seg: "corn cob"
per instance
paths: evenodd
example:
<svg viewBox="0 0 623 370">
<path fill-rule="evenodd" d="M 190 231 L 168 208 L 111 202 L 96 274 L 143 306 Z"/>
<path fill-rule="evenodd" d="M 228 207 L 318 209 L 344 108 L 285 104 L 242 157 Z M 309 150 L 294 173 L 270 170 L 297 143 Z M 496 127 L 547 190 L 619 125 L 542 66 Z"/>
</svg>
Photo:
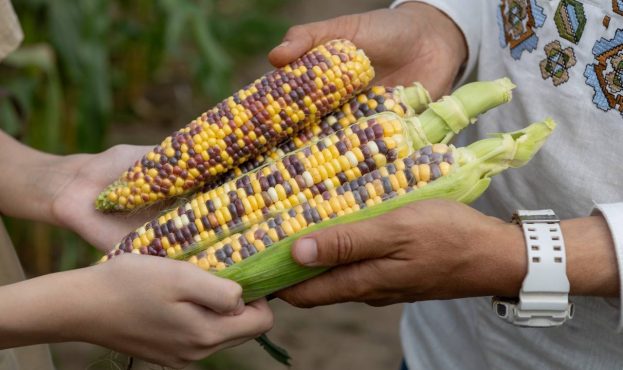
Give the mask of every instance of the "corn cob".
<svg viewBox="0 0 623 370">
<path fill-rule="evenodd" d="M 108 253 L 104 260 L 125 252 L 166 256 L 172 257 L 185 251 L 189 245 L 228 232 L 237 225 L 262 220 L 264 214 L 302 204 L 327 190 L 353 180 L 387 163 L 406 156 L 410 153 L 409 145 L 412 141 L 416 148 L 448 138 L 459 125 L 452 115 L 448 115 L 448 123 L 434 114 L 426 114 L 423 120 L 412 118 L 405 122 L 393 113 L 386 112 L 365 119 L 348 128 L 242 177 L 213 190 L 195 195 L 193 199 L 182 206 L 155 219 L 129 234 Z M 458 105 L 467 106 L 478 104 L 489 107 L 508 101 L 512 84 L 504 80 L 467 85 L 456 91 L 475 90 L 486 86 L 486 91 L 496 90 L 496 95 L 478 94 L 487 101 L 465 99 L 457 103 L 450 97 L 434 105 L 438 111 Z M 495 104 L 490 103 L 491 95 L 497 99 Z M 471 120 L 462 118 L 463 125 Z"/>
<path fill-rule="evenodd" d="M 450 173 L 453 167 L 453 155 L 446 144 L 435 144 L 421 149 L 410 156 L 389 164 L 333 189 L 328 190 L 305 203 L 283 211 L 265 222 L 257 223 L 245 231 L 223 239 L 195 255 L 191 256 L 188 261 L 208 270 L 212 269 L 221 270 L 264 250 L 275 243 L 295 234 L 311 225 L 352 213 L 425 186 L 430 182 Z"/>
<path fill-rule="evenodd" d="M 259 154 L 264 153 L 342 105 L 368 84 L 375 75 L 367 57 L 350 42 L 345 40 L 334 40 L 317 47 L 287 66 L 269 73 L 220 103 L 165 140 L 126 171 L 120 179 L 105 189 L 96 200 L 97 209 L 107 211 L 129 210 L 170 197 L 187 193 L 236 166 Z"/>
<path fill-rule="evenodd" d="M 234 181 L 229 182 L 218 188 L 195 196 L 190 202 L 164 215 L 125 237 L 115 248 L 127 252 L 136 251 L 140 253 L 173 257 L 187 248 L 190 244 L 226 232 L 237 225 L 260 220 L 263 214 L 303 203 L 314 196 L 361 176 L 398 158 L 406 156 L 411 150 L 402 120 L 392 113 L 384 113 L 363 120 L 316 143 L 295 152 L 274 163 L 265 166 Z"/>
<path fill-rule="evenodd" d="M 322 118 L 318 124 L 313 124 L 292 138 L 287 140 L 267 153 L 258 156 L 229 171 L 217 180 L 205 184 L 201 191 L 208 191 L 257 168 L 271 159 L 276 160 L 291 152 L 308 144 L 312 141 L 328 136 L 354 123 L 361 118 L 387 111 L 391 111 L 402 117 L 411 116 L 422 113 L 431 101 L 428 91 L 419 83 L 415 82 L 409 87 L 398 86 L 396 87 L 374 86 L 361 93 L 335 111 Z"/>
<path fill-rule="evenodd" d="M 332 194 L 328 197 L 318 198 L 314 204 L 310 203 L 283 212 L 278 216 L 254 225 L 250 229 L 230 236 L 214 244 L 199 243 L 192 250 L 202 250 L 198 254 L 191 256 L 189 260 L 201 267 L 214 272 L 218 276 L 236 281 L 242 286 L 244 300 L 249 302 L 305 280 L 326 271 L 324 267 L 300 267 L 291 257 L 291 246 L 299 237 L 336 225 L 360 221 L 378 216 L 419 200 L 437 198 L 451 199 L 470 204 L 487 189 L 492 176 L 510 168 L 520 167 L 526 164 L 538 151 L 555 127 L 555 123 L 549 119 L 543 122 L 533 124 L 522 130 L 478 141 L 466 147 L 452 150 L 453 160 L 447 173 L 421 187 L 399 184 L 399 189 L 389 193 L 384 186 L 366 186 L 366 191 L 383 193 L 386 198 L 376 196 L 373 201 L 366 200 L 365 209 L 353 201 L 349 193 L 355 191 L 345 189 L 343 194 Z M 250 255 L 253 250 L 260 252 Z M 232 261 L 234 266 L 227 267 Z M 403 171 L 406 177 L 409 171 Z M 243 258 L 247 253 L 251 256 Z"/>
</svg>

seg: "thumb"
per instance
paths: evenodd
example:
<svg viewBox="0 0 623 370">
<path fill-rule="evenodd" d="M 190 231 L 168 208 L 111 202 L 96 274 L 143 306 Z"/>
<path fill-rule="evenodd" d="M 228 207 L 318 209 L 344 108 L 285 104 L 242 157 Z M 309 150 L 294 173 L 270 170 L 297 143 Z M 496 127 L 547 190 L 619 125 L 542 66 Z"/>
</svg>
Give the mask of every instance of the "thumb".
<svg viewBox="0 0 623 370">
<path fill-rule="evenodd" d="M 292 251 L 293 258 L 300 264 L 306 266 L 335 266 L 384 256 L 387 251 L 381 246 L 384 244 L 381 238 L 380 225 L 376 222 L 363 221 L 363 222 L 336 226 L 301 238 L 294 245 Z"/>
<path fill-rule="evenodd" d="M 343 38 L 352 40 L 356 33 L 358 25 L 358 20 L 357 16 L 345 16 L 323 21 L 310 23 L 303 25 L 298 25 L 290 28 L 284 37 L 283 42 L 271 51 L 268 56 L 270 62 L 276 67 L 281 67 L 293 61 L 314 47 L 327 41 L 338 38 Z"/>
</svg>

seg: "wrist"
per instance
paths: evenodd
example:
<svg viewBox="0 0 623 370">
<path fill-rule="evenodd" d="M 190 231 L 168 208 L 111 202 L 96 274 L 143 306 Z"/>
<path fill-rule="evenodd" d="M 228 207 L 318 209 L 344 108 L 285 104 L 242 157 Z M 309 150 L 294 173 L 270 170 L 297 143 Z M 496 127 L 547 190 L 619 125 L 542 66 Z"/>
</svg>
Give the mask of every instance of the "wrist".
<svg viewBox="0 0 623 370">
<path fill-rule="evenodd" d="M 567 220 L 561 222 L 562 233 L 565 240 L 567 256 L 567 273 L 570 284 L 570 295 L 615 297 L 619 295 L 619 275 L 615 250 L 611 232 L 604 218 L 600 216 L 587 217 Z"/>
<path fill-rule="evenodd" d="M 83 310 L 84 290 L 76 286 L 87 283 L 79 270 L 65 272 L 52 274 L 1 287 L 0 288 L 0 310 L 3 314 L 0 318 L 0 348 L 7 348 L 36 344 L 80 340 L 74 331 L 82 325 L 78 313 Z"/>
<path fill-rule="evenodd" d="M 474 276 L 473 282 L 474 296 L 499 296 L 512 297 L 518 294 L 527 271 L 527 259 L 522 230 L 517 225 L 500 221 L 477 230 L 477 234 L 473 239 L 475 243 L 473 248 L 477 251 L 473 256 L 472 260 L 474 261 L 472 269 Z"/>
</svg>

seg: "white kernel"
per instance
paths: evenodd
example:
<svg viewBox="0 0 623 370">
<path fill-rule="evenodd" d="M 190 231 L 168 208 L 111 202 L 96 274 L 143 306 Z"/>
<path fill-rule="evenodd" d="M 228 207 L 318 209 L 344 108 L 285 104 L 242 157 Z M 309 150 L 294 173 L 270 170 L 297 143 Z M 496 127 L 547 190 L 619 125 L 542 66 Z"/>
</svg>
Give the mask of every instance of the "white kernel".
<svg viewBox="0 0 623 370">
<path fill-rule="evenodd" d="M 324 184 L 327 189 L 327 190 L 332 189 L 334 188 L 334 184 L 333 183 L 330 179 L 326 179 L 325 181 L 324 179 Z"/>
<path fill-rule="evenodd" d="M 273 202 L 277 202 L 279 199 L 278 195 L 276 191 L 273 187 L 270 187 L 267 191 L 267 192 L 269 196 Z"/>
<path fill-rule="evenodd" d="M 175 217 L 174 220 L 174 224 L 177 229 L 181 229 L 183 226 L 183 225 L 182 221 L 180 217 Z"/>
<path fill-rule="evenodd" d="M 304 180 L 307 187 L 310 187 L 314 185 L 313 178 L 309 171 L 305 171 L 302 175 L 303 179 Z"/>
<path fill-rule="evenodd" d="M 379 149 L 377 145 L 374 141 L 369 141 L 367 144 L 372 154 L 377 154 L 379 153 Z"/>
<path fill-rule="evenodd" d="M 184 214 L 180 217 L 181 219 L 181 221 L 184 226 L 187 226 L 190 222 L 186 214 Z"/>
<path fill-rule="evenodd" d="M 300 204 L 303 204 L 307 202 L 307 199 L 303 192 L 299 192 L 297 196 Z"/>
<path fill-rule="evenodd" d="M 139 228 L 135 231 L 139 234 L 137 235 L 141 235 L 145 234 L 146 231 L 144 226 L 143 226 Z"/>
<path fill-rule="evenodd" d="M 345 157 L 346 157 L 352 167 L 353 167 L 357 166 L 358 162 L 356 157 L 354 153 L 351 151 L 349 151 L 345 153 Z"/>
</svg>

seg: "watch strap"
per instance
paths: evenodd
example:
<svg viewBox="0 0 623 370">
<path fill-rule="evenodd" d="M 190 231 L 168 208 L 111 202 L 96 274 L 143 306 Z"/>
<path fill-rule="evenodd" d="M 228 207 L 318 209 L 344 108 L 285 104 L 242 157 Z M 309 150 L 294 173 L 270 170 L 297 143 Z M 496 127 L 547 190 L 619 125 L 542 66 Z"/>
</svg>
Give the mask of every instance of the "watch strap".
<svg viewBox="0 0 623 370">
<path fill-rule="evenodd" d="M 513 215 L 513 222 L 522 226 L 528 259 L 528 270 L 518 297 L 514 299 L 505 299 L 494 297 L 494 307 L 498 316 L 516 325 L 542 327 L 560 325 L 573 316 L 573 306 L 568 302 L 569 283 L 566 273 L 566 263 L 565 246 L 558 217 L 552 210 L 542 210 L 532 211 L 520 210 Z"/>
</svg>

